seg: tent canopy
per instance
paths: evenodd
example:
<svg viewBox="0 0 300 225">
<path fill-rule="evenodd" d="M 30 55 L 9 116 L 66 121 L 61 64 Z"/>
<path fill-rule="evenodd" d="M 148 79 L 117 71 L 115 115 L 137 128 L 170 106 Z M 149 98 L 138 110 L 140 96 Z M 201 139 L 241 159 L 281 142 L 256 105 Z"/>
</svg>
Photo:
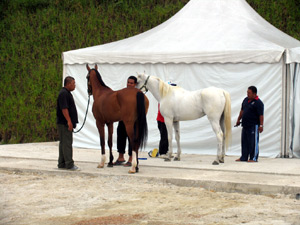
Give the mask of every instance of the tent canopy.
<svg viewBox="0 0 300 225">
<path fill-rule="evenodd" d="M 114 63 L 241 63 L 260 63 L 264 62 L 269 63 L 279 62 L 284 52 L 286 51 L 286 63 L 300 62 L 300 42 L 277 29 L 266 21 L 250 7 L 246 1 L 242 0 L 191 0 L 187 5 L 174 16 L 162 24 L 144 33 L 122 40 L 98 46 L 64 52 L 63 57 L 64 64 L 105 63 L 113 64 Z"/>
</svg>

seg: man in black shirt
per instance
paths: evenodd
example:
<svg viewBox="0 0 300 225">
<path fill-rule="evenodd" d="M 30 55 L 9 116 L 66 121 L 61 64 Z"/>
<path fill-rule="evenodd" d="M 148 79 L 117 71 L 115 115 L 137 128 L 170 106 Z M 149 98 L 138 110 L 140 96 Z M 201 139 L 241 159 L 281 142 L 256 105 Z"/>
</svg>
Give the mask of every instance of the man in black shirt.
<svg viewBox="0 0 300 225">
<path fill-rule="evenodd" d="M 64 169 L 75 170 L 79 169 L 75 164 L 74 166 L 72 145 L 73 141 L 73 130 L 78 122 L 78 118 L 76 106 L 72 95 L 71 91 L 75 90 L 75 78 L 68 76 L 64 79 L 64 87 L 60 91 L 57 100 L 57 123 L 60 143 L 59 141 L 59 149 L 58 168 Z"/>
<path fill-rule="evenodd" d="M 241 145 L 242 149 L 242 156 L 235 161 L 241 161 L 256 162 L 258 161 L 259 149 L 258 145 L 259 141 L 259 133 L 263 132 L 264 112 L 264 105 L 262 101 L 258 98 L 257 93 L 257 88 L 254 86 L 250 86 L 247 91 L 247 97 L 243 101 L 240 113 L 235 126 L 239 126 L 242 122 L 242 141 Z"/>
</svg>

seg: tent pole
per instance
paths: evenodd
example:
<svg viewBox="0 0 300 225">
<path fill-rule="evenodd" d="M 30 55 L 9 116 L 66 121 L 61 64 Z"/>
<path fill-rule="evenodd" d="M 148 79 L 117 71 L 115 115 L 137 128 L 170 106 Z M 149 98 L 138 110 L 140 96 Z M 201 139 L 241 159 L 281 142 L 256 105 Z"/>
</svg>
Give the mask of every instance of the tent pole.
<svg viewBox="0 0 300 225">
<path fill-rule="evenodd" d="M 285 116 L 286 112 L 286 75 L 285 77 L 286 69 L 285 61 L 286 60 L 282 59 L 282 95 L 282 110 L 281 127 L 281 149 L 280 156 L 278 157 L 282 158 L 284 157 L 285 147 L 285 139 L 286 141 L 285 134 L 285 126 L 286 119 L 285 121 L 286 115 Z"/>
<path fill-rule="evenodd" d="M 282 120 L 281 141 L 281 152 L 280 157 L 283 158 L 288 158 L 289 156 L 289 116 L 290 108 L 289 110 L 290 104 L 290 85 L 289 66 L 285 63 L 286 61 L 286 52 L 284 52 L 282 60 L 283 65 L 282 76 Z"/>
<path fill-rule="evenodd" d="M 290 64 L 286 64 L 286 127 L 285 131 L 286 135 L 285 150 L 284 158 L 289 158 L 290 154 L 290 147 L 289 149 L 290 141 L 290 125 L 291 119 L 290 121 L 291 105 L 290 97 L 291 93 L 291 79 L 290 68 Z"/>
</svg>

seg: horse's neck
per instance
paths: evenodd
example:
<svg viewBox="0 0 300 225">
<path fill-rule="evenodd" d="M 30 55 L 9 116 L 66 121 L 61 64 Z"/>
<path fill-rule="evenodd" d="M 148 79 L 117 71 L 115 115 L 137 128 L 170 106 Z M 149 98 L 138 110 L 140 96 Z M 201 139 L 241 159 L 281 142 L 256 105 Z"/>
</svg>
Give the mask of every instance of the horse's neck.
<svg viewBox="0 0 300 225">
<path fill-rule="evenodd" d="M 103 92 L 112 91 L 109 87 L 106 87 L 102 85 L 101 84 L 96 75 L 91 77 L 92 80 L 91 81 L 93 96 L 95 97 L 102 94 Z"/>
<path fill-rule="evenodd" d="M 160 102 L 161 98 L 160 94 L 159 87 L 160 80 L 150 77 L 148 87 L 149 90 L 158 102 Z"/>
</svg>

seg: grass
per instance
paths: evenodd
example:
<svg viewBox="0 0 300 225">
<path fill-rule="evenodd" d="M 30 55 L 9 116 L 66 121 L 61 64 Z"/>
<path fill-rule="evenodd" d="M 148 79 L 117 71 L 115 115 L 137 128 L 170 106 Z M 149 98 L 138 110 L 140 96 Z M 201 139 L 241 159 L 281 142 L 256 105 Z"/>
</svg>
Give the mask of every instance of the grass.
<svg viewBox="0 0 300 225">
<path fill-rule="evenodd" d="M 56 121 L 56 99 L 62 83 L 62 67 L 61 52 L 102 44 L 126 38 L 148 30 L 160 24 L 175 14 L 186 4 L 188 0 L 71 0 L 1 0 L 0 5 L 0 30 L 1 34 L 0 51 L 1 62 L 0 73 L 0 143 L 15 143 L 49 141 L 57 140 Z M 300 40 L 300 24 L 299 1 L 287 0 L 248 0 L 249 4 L 263 17 L 279 29 Z"/>
</svg>

